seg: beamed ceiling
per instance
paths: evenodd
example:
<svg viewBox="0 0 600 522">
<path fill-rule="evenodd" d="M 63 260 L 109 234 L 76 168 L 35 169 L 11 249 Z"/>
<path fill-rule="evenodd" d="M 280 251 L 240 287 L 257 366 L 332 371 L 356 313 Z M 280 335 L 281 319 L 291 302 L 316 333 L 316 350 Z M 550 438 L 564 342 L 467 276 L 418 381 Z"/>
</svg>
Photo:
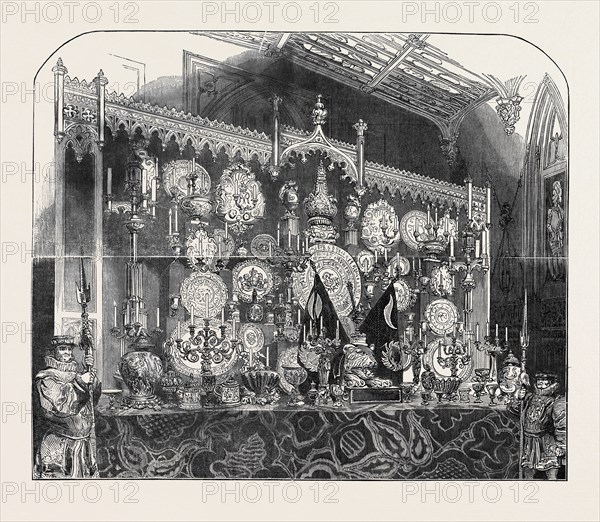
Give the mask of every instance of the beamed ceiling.
<svg viewBox="0 0 600 522">
<path fill-rule="evenodd" d="M 425 117 L 437 124 L 445 138 L 455 134 L 465 115 L 494 96 L 497 92 L 484 82 L 483 78 L 463 67 L 444 52 L 428 42 L 429 34 L 377 33 L 300 33 L 210 31 L 193 33 L 255 49 L 267 56 L 287 58 L 302 66 L 338 80 L 343 83 Z"/>
</svg>

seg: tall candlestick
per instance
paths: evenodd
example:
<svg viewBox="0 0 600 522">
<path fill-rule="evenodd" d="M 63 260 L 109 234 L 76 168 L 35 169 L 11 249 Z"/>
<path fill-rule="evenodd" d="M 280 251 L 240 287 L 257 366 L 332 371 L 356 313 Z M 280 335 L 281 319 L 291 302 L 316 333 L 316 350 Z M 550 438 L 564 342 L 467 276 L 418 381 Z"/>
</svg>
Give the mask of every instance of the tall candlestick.
<svg viewBox="0 0 600 522">
<path fill-rule="evenodd" d="M 107 194 L 112 194 L 112 168 L 109 167 L 107 170 Z"/>
</svg>

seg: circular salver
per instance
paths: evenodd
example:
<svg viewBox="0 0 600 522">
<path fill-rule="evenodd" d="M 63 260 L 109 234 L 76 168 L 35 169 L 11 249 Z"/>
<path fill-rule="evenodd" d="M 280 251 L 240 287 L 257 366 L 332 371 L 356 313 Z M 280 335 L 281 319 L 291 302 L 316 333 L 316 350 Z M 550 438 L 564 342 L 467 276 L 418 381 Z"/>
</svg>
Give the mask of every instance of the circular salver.
<svg viewBox="0 0 600 522">
<path fill-rule="evenodd" d="M 425 316 L 432 331 L 438 335 L 443 335 L 453 329 L 458 319 L 458 311 L 455 305 L 446 299 L 439 299 L 432 302 L 426 307 Z"/>
<path fill-rule="evenodd" d="M 194 306 L 194 315 L 198 317 L 205 318 L 208 307 L 208 318 L 212 318 L 219 314 L 227 302 L 228 294 L 228 290 L 223 280 L 217 275 L 211 272 L 203 272 L 197 271 L 189 275 L 181 284 L 180 294 L 183 305 L 189 313 Z"/>
<path fill-rule="evenodd" d="M 358 303 L 361 296 L 362 285 L 359 269 L 352 257 L 343 249 L 331 244 L 320 243 L 309 248 L 311 257 L 339 317 L 340 316 L 348 316 L 353 308 L 347 283 L 351 283 L 354 303 Z M 310 263 L 305 271 L 293 274 L 292 288 L 302 307 L 305 308 L 310 293 L 314 284 L 314 271 Z"/>
<path fill-rule="evenodd" d="M 238 338 L 242 343 L 244 351 L 251 352 L 256 355 L 263 348 L 265 339 L 262 329 L 257 325 L 250 323 L 243 323 L 238 330 Z"/>
</svg>

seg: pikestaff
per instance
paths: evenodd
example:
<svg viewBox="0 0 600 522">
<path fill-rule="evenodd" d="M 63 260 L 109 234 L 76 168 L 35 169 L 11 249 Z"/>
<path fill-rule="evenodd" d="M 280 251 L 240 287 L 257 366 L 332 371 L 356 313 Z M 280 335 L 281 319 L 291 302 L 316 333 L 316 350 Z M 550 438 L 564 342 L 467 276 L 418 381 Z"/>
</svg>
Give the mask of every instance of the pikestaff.
<svg viewBox="0 0 600 522">
<path fill-rule="evenodd" d="M 80 277 L 79 286 L 76 282 L 76 293 L 77 301 L 82 308 L 81 319 L 81 335 L 80 346 L 85 352 L 85 356 L 93 356 L 94 342 L 87 309 L 88 304 L 91 299 L 91 290 L 90 285 L 86 279 L 83 256 L 83 247 L 82 249 L 80 263 Z M 90 441 L 91 455 L 90 453 L 91 469 L 95 469 L 95 478 L 98 474 L 96 464 L 96 444 L 95 419 L 93 389 L 94 379 L 90 379 L 88 387 L 89 393 L 89 399 L 91 406 L 91 422 Z M 92 363 L 85 368 L 95 377 L 95 371 Z"/>
<path fill-rule="evenodd" d="M 529 381 L 528 375 L 526 372 L 526 354 L 529 343 L 529 338 L 527 320 L 527 289 L 525 289 L 524 299 L 523 320 L 522 329 L 520 333 L 521 357 L 521 367 L 520 380 L 522 386 L 529 386 Z M 521 404 L 520 413 L 520 435 L 519 458 L 519 478 L 523 479 L 523 464 L 522 466 L 524 447 L 524 411 L 523 404 Z"/>
</svg>

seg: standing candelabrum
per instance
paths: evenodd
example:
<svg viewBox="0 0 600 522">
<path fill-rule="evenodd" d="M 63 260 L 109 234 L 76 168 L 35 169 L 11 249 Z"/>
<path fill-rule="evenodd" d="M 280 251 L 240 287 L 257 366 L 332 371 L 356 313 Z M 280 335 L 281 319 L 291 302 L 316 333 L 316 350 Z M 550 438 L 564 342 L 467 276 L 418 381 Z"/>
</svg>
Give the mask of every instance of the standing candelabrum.
<svg viewBox="0 0 600 522">
<path fill-rule="evenodd" d="M 274 340 L 282 342 L 296 342 L 300 339 L 301 319 L 301 311 L 297 297 L 291 297 L 291 288 L 288 287 L 288 298 L 285 303 L 283 293 L 278 294 L 278 302 L 273 305 L 274 322 L 276 329 L 274 336 Z M 294 319 L 294 308 L 297 312 L 297 322 L 294 326 L 293 317 Z"/>
<path fill-rule="evenodd" d="M 424 232 L 418 229 L 413 233 L 418 246 L 419 250 L 425 254 L 425 260 L 437 263 L 440 261 L 440 255 L 445 252 L 450 238 L 449 221 L 450 223 L 449 211 L 440 219 L 438 219 L 438 207 L 434 207 L 434 216 L 432 221 L 431 212 L 431 205 L 427 206 L 427 221 L 424 227 Z"/>
<path fill-rule="evenodd" d="M 413 384 L 418 385 L 420 381 L 420 375 L 423 364 L 423 358 L 428 349 L 427 342 L 427 335 L 426 333 L 427 323 L 423 322 L 419 328 L 419 335 L 418 339 L 413 339 L 414 328 L 411 325 L 408 330 L 408 344 L 406 341 L 406 332 L 404 336 L 404 343 L 402 349 L 403 353 L 411 357 L 411 363 L 413 374 Z M 408 314 L 413 316 L 413 318 L 408 317 L 411 322 L 414 317 L 414 314 Z M 425 327 L 425 335 L 423 333 Z"/>
<path fill-rule="evenodd" d="M 124 224 L 130 235 L 130 259 L 127 264 L 126 295 L 121 308 L 122 326 L 118 326 L 118 315 L 117 304 L 113 300 L 113 324 L 110 331 L 113 336 L 121 340 L 121 356 L 124 355 L 125 341 L 129 341 L 133 346 L 144 349 L 154 346 L 151 338 L 163 332 L 159 329 L 160 321 L 160 310 L 156 308 L 156 327 L 149 332 L 147 328 L 147 317 L 148 313 L 143 296 L 143 266 L 138 260 L 138 235 L 145 225 L 143 217 L 147 215 L 155 216 L 156 193 L 158 180 L 158 167 L 157 160 L 152 161 L 147 159 L 145 150 L 134 150 L 128 160 L 126 167 L 126 191 L 130 196 L 128 215 L 128 219 Z M 112 172 L 110 168 L 108 172 L 107 186 L 109 210 L 112 208 Z"/>
<path fill-rule="evenodd" d="M 292 230 L 288 227 L 282 244 L 281 226 L 278 222 L 277 231 L 277 246 L 275 249 L 270 242 L 269 245 L 268 262 L 275 267 L 284 269 L 284 283 L 291 288 L 292 280 L 292 274 L 297 273 L 304 272 L 308 266 L 311 255 L 308 244 L 308 237 L 306 236 L 303 242 L 299 232 L 295 235 L 292 234 Z"/>
<path fill-rule="evenodd" d="M 479 323 L 476 324 L 475 337 L 474 344 L 478 351 L 485 352 L 490 358 L 490 374 L 491 378 L 497 380 L 498 376 L 497 367 L 498 369 L 497 360 L 499 355 L 506 352 L 508 349 L 508 327 L 505 328 L 505 337 L 504 344 L 502 344 L 499 334 L 499 329 L 498 324 L 496 324 L 495 331 L 495 336 L 490 336 L 490 326 L 489 321 L 486 324 L 486 334 L 482 343 L 480 340 L 479 335 Z"/>
<path fill-rule="evenodd" d="M 458 371 L 464 369 L 471 361 L 472 356 L 471 355 L 467 344 L 458 342 L 457 333 L 460 333 L 461 327 L 457 328 L 455 326 L 449 343 L 448 338 L 444 335 L 444 340 L 439 340 L 439 345 L 442 355 L 438 356 L 437 361 L 442 368 L 449 369 L 452 378 L 458 378 Z"/>
</svg>

